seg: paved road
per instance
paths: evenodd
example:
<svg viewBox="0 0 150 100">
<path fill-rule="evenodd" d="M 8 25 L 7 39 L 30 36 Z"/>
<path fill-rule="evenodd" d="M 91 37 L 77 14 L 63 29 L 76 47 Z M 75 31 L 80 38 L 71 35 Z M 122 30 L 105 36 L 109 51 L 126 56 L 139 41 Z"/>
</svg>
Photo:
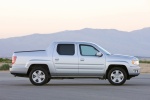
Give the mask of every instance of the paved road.
<svg viewBox="0 0 150 100">
<path fill-rule="evenodd" d="M 141 74 L 141 75 L 126 82 L 126 84 L 122 86 L 111 86 L 107 80 L 89 79 L 85 79 L 65 80 L 53 80 L 48 84 L 44 86 L 33 86 L 27 78 L 22 78 L 14 77 L 7 72 L 0 72 L 0 100 L 150 100 L 150 74 Z"/>
</svg>

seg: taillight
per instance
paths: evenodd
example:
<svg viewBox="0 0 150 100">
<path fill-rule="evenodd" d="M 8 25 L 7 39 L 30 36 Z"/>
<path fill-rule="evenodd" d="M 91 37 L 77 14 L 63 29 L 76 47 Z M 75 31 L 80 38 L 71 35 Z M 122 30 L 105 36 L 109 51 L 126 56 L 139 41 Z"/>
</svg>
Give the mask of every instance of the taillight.
<svg viewBox="0 0 150 100">
<path fill-rule="evenodd" d="M 16 62 L 17 56 L 13 56 L 12 59 L 12 64 L 14 64 Z"/>
</svg>

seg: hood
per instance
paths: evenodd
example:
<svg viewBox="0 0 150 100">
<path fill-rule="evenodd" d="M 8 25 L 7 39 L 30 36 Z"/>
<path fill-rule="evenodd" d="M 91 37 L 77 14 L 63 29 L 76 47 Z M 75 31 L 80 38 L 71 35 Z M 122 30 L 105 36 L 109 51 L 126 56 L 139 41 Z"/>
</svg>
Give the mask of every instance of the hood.
<svg viewBox="0 0 150 100">
<path fill-rule="evenodd" d="M 132 56 L 125 55 L 117 54 L 112 54 L 107 56 L 107 61 L 126 61 L 127 62 L 132 60 L 133 59 L 138 59 L 136 57 Z"/>
</svg>

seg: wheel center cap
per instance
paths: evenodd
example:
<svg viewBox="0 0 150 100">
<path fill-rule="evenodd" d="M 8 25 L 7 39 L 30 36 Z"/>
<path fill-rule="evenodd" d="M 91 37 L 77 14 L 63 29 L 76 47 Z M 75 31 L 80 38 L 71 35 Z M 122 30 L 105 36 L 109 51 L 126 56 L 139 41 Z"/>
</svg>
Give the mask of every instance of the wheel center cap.
<svg viewBox="0 0 150 100">
<path fill-rule="evenodd" d="M 38 78 L 40 78 L 40 75 L 37 75 Z"/>
<path fill-rule="evenodd" d="M 120 78 L 119 75 L 114 76 L 117 78 Z"/>
</svg>

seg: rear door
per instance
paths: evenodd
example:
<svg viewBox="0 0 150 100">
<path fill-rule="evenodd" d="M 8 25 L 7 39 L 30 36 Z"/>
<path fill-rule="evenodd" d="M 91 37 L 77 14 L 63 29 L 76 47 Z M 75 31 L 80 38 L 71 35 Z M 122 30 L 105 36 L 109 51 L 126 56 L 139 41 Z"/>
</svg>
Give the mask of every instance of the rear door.
<svg viewBox="0 0 150 100">
<path fill-rule="evenodd" d="M 82 76 L 96 76 L 94 77 L 100 76 L 104 74 L 105 64 L 105 55 L 104 55 L 101 57 L 96 56 L 96 53 L 99 52 L 101 52 L 92 45 L 90 44 L 80 44 L 78 45 L 79 47 L 79 53 L 80 51 L 79 56 L 79 75 Z"/>
<path fill-rule="evenodd" d="M 55 47 L 53 56 L 53 60 L 56 70 L 58 76 L 77 76 L 78 74 L 78 60 L 77 49 L 77 45 L 74 43 L 68 43 L 70 44 L 62 43 L 57 43 Z"/>
</svg>

